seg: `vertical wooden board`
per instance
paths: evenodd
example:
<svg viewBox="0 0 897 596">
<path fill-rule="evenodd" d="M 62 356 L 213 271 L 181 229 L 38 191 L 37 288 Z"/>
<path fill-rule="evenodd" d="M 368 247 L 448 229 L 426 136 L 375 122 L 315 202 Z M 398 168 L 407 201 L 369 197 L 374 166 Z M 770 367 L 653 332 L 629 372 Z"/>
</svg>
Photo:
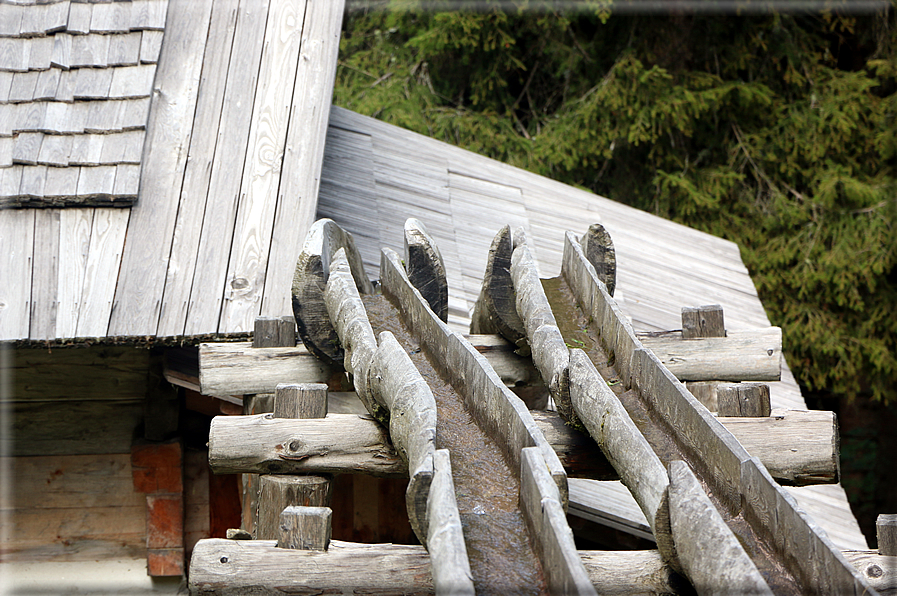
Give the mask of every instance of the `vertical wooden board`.
<svg viewBox="0 0 897 596">
<path fill-rule="evenodd" d="M 157 330 L 164 284 L 171 244 L 163 239 L 171 238 L 177 212 L 198 89 L 201 61 L 197 57 L 202 55 L 211 14 L 211 1 L 170 0 L 166 38 L 157 72 L 155 85 L 158 90 L 154 95 L 147 135 L 140 187 L 142 192 L 137 204 L 132 210 L 122 261 L 121 273 L 116 291 L 108 333 L 112 335 L 154 335 Z"/>
<path fill-rule="evenodd" d="M 239 9 L 228 68 L 226 86 L 219 126 L 219 137 L 211 167 L 211 177 L 201 232 L 184 333 L 190 335 L 217 331 L 232 239 L 250 124 L 247 114 L 252 108 L 261 57 L 269 0 L 243 1 Z"/>
<path fill-rule="evenodd" d="M 91 208 L 78 208 L 63 210 L 60 215 L 59 265 L 58 305 L 55 338 L 71 338 L 76 336 L 83 287 L 90 245 L 90 234 L 95 210 Z"/>
<path fill-rule="evenodd" d="M 0 263 L 2 267 L 4 282 L 0 290 L 0 340 L 28 338 L 32 290 L 32 268 L 34 241 L 35 211 L 31 210 L 2 210 L 0 214 Z"/>
<path fill-rule="evenodd" d="M 95 210 L 81 298 L 81 306 L 76 333 L 76 337 L 100 337 L 106 335 L 125 236 L 130 213 L 128 209 L 101 208 Z"/>
<path fill-rule="evenodd" d="M 307 4 L 293 94 L 277 204 L 260 313 L 275 316 L 291 312 L 291 286 L 294 269 L 306 232 L 315 219 L 322 165 L 335 77 L 344 4 L 344 0 L 332 0 L 328 2 L 311 2 Z"/>
<path fill-rule="evenodd" d="M 213 5 L 209 35 L 206 45 L 189 154 L 181 195 L 181 207 L 178 212 L 166 278 L 158 332 L 159 336 L 175 336 L 183 334 L 194 275 L 202 228 L 201 224 L 207 201 L 212 163 L 215 154 L 227 78 L 226 74 L 234 37 L 237 15 L 236 2 L 218 2 Z"/>
<path fill-rule="evenodd" d="M 32 308 L 30 324 L 29 338 L 37 340 L 56 338 L 56 328 L 60 235 L 60 210 L 54 209 L 35 210 L 34 257 L 32 289 Z"/>
<path fill-rule="evenodd" d="M 267 268 L 279 183 L 279 175 L 282 169 L 292 93 L 295 80 L 306 7 L 306 0 L 275 0 L 270 7 L 258 83 L 251 119 L 250 133 L 240 192 L 240 197 L 224 292 L 224 302 L 218 328 L 219 333 L 245 332 L 252 329 L 255 317 L 259 315 Z M 278 316 L 289 313 L 285 311 L 267 313 Z"/>
</svg>

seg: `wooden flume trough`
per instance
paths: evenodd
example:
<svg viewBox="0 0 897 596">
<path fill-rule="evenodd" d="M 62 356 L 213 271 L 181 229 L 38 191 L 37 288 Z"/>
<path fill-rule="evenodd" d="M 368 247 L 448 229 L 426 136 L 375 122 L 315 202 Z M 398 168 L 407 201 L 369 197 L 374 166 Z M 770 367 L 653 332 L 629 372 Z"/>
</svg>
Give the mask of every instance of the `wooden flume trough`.
<svg viewBox="0 0 897 596">
<path fill-rule="evenodd" d="M 406 260 L 384 249 L 381 270 L 383 292 L 394 296 L 413 335 L 445 368 L 477 419 L 500 437 L 507 456 L 521 472 L 520 502 L 553 594 L 601 591 L 667 593 L 681 589 L 674 569 L 684 573 L 701 593 L 769 592 L 770 566 L 761 572 L 726 524 L 734 508 L 744 508 L 749 524 L 759 527 L 763 544 L 779 551 L 788 579 L 770 582 L 774 593 L 838 590 L 842 593 L 872 593 L 872 589 L 769 476 L 765 467 L 776 470 L 776 478 L 792 483 L 837 482 L 837 429 L 830 414 L 812 421 L 829 446 L 783 461 L 774 455 L 790 450 L 767 448 L 765 461 L 750 458 L 729 430 L 752 444 L 752 454 L 782 435 L 744 430 L 792 423 L 806 430 L 796 411 L 766 418 L 713 419 L 665 367 L 660 383 L 647 374 L 664 364 L 644 347 L 655 338 L 636 338 L 603 283 L 613 275 L 612 245 L 593 230 L 583 241 L 605 277 L 602 281 L 572 235 L 568 235 L 563 274 L 598 327 L 599 340 L 614 358 L 618 380 L 633 392 L 672 392 L 696 413 L 677 411 L 689 433 L 703 422 L 735 456 L 739 475 L 733 479 L 729 461 L 696 464 L 703 468 L 700 482 L 693 472 L 696 445 L 690 444 L 689 466 L 678 459 L 662 461 L 584 352 L 569 347 L 556 325 L 521 232 L 501 231 L 494 244 L 472 330 L 508 334 L 511 348 L 484 349 L 485 355 L 444 325 L 445 284 L 437 249 L 417 221 L 406 226 Z M 331 353 L 343 357 L 360 399 L 389 430 L 367 417 L 331 414 L 320 420 L 273 419 L 266 416 L 216 417 L 210 435 L 210 461 L 215 472 L 335 473 L 348 472 L 410 476 L 407 505 L 411 521 L 429 556 L 419 547 L 338 543 L 327 553 L 287 550 L 265 541 L 200 541 L 191 564 L 191 590 L 197 593 L 238 593 L 251 587 L 270 594 L 282 589 L 345 587 L 379 566 L 367 588 L 387 587 L 413 592 L 469 593 L 473 588 L 451 484 L 447 451 L 434 449 L 435 429 L 426 384 L 388 331 L 375 338 L 358 291 L 368 290 L 350 238 L 328 221 L 316 223 L 318 260 L 308 258 L 326 308 L 327 320 L 311 317 L 299 324 L 305 342 L 314 344 L 314 327 Z M 602 477 L 622 477 L 647 516 L 660 548 L 659 555 L 577 552 L 563 514 L 567 499 L 565 467 L 575 475 L 578 460 L 603 458 L 552 413 L 530 413 L 506 387 L 507 380 L 538 377 L 511 349 L 526 353 L 528 347 L 563 414 L 574 424 L 584 424 L 616 470 L 603 463 Z M 338 362 L 322 363 L 298 348 L 270 348 L 262 357 L 241 346 L 203 346 L 200 374 L 204 392 L 258 393 L 276 382 L 325 380 Z M 691 366 L 713 366 L 705 351 L 684 359 L 676 346 L 682 337 L 663 337 L 677 362 L 688 360 L 680 379 L 771 379 L 764 358 L 755 358 L 767 372 L 683 374 Z M 781 334 L 759 333 L 754 344 L 740 344 L 779 363 Z M 705 493 L 701 481 L 727 495 L 722 516 Z M 354 577 L 343 575 L 349 557 L 356 557 L 364 571 Z M 222 378 L 235 373 L 215 364 L 226 362 L 242 373 L 239 384 Z M 716 552 L 731 553 L 728 558 L 702 556 L 710 539 Z M 446 528 L 442 546 L 433 541 L 434 527 Z M 705 478 L 707 468 L 730 476 Z M 794 537 L 776 538 L 785 529 L 798 531 Z M 330 328 L 339 339 L 341 350 L 334 350 Z M 414 423 L 402 425 L 407 413 L 413 413 Z M 502 317 L 518 317 L 509 324 L 498 324 Z M 807 562 L 788 554 L 799 549 Z M 778 515 L 768 515 L 782 506 L 782 527 Z M 735 342 L 717 342 L 720 351 Z M 360 563 L 380 556 L 378 564 Z"/>
</svg>

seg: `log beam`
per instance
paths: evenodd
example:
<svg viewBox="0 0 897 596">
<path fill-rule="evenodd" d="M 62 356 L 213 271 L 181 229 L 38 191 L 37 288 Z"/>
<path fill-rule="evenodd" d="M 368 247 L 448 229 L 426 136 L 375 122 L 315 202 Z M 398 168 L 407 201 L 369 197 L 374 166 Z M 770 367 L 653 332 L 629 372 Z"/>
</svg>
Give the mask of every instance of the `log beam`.
<svg viewBox="0 0 897 596">
<path fill-rule="evenodd" d="M 267 473 L 360 473 L 384 477 L 404 477 L 408 469 L 395 452 L 384 428 L 369 417 L 352 414 L 330 414 L 323 420 L 277 420 L 264 416 L 223 416 L 213 419 L 210 434 L 210 464 L 217 473 L 260 472 Z M 774 410 L 771 416 L 764 418 L 720 418 L 720 422 L 754 455 L 762 461 L 774 478 L 783 483 L 802 485 L 838 482 L 837 429 L 832 412 L 791 410 Z M 557 414 L 552 412 L 532 412 L 535 422 L 557 454 L 570 476 L 609 480 L 617 477 L 594 441 L 584 434 L 569 428 Z"/>
</svg>

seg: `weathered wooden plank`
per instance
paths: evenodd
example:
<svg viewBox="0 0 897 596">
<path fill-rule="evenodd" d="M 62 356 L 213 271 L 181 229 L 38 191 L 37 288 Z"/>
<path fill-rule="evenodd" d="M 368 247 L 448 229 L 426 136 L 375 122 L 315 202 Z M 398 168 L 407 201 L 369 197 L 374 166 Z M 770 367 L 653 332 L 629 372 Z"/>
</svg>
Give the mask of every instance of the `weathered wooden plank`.
<svg viewBox="0 0 897 596">
<path fill-rule="evenodd" d="M 212 3 L 180 0 L 171 0 L 166 38 L 157 74 L 151 119 L 147 129 L 146 151 L 141 176 L 142 200 L 132 209 L 108 334 L 113 335 L 154 335 L 157 331 L 168 258 L 171 247 L 170 242 L 159 242 L 159 238 L 170 238 L 175 222 L 190 138 L 202 60 L 197 59 L 205 45 Z"/>
<path fill-rule="evenodd" d="M 632 421 L 625 409 L 582 350 L 575 349 L 570 351 L 570 394 L 571 404 L 578 416 L 619 474 L 624 484 L 630 489 L 648 521 L 664 559 L 675 565 L 675 552 L 669 524 L 669 512 L 668 493 L 669 477 L 660 460 Z"/>
<path fill-rule="evenodd" d="M 116 282 L 116 274 L 119 270 L 121 255 L 130 214 L 127 209 L 96 209 L 93 218 L 88 256 L 85 266 L 84 282 L 80 301 L 81 305 L 75 337 L 104 337 L 108 328 Z"/>
<path fill-rule="evenodd" d="M 13 408 L 12 436 L 5 436 L 0 440 L 13 456 L 47 455 L 106 454 L 129 452 L 135 431 L 143 418 L 143 400 L 108 399 L 102 400 L 52 402 L 14 402 Z"/>
<path fill-rule="evenodd" d="M 521 467 L 520 506 L 534 541 L 535 550 L 541 561 L 549 589 L 552 593 L 565 594 L 596 594 L 576 550 L 572 532 L 567 525 L 556 484 L 552 480 L 540 451 L 536 446 L 522 449 L 520 460 Z"/>
<path fill-rule="evenodd" d="M 594 267 L 599 280 L 603 282 L 609 294 L 613 296 L 616 285 L 616 255 L 611 237 L 600 223 L 591 224 L 581 240 L 581 246 L 584 254 L 589 263 Z"/>
<path fill-rule="evenodd" d="M 700 594 L 773 594 L 737 539 L 720 515 L 685 462 L 677 460 L 670 463 L 669 478 L 670 483 L 669 492 L 670 523 L 678 558 L 687 576 Z"/>
<path fill-rule="evenodd" d="M 0 263 L 4 272 L 5 283 L 0 291 L 0 339 L 22 339 L 28 337 L 32 292 L 32 264 L 33 260 L 35 215 L 33 211 L 19 211 L 3 210 L 0 214 Z"/>
<path fill-rule="evenodd" d="M 117 35 L 111 36 L 107 59 L 108 66 L 132 66 L 138 64 L 140 56 L 142 34 L 138 31 Z"/>
<path fill-rule="evenodd" d="M 730 331 L 726 337 L 687 340 L 675 333 L 655 337 L 647 336 L 639 337 L 643 346 L 653 351 L 661 361 L 679 380 L 686 381 L 717 380 L 736 381 L 778 381 L 781 377 L 782 341 L 780 328 L 772 327 L 754 331 Z"/>
<path fill-rule="evenodd" d="M 211 218 L 221 215 L 206 211 L 207 203 L 223 200 L 209 195 L 209 188 L 219 135 L 225 135 L 221 152 L 237 141 L 231 137 L 234 131 L 225 127 L 219 128 L 228 78 L 234 74 L 227 71 L 235 34 L 238 11 L 233 2 L 213 3 L 208 39 L 206 45 L 189 153 L 181 195 L 194 199 L 183 201 L 177 215 L 167 272 L 158 334 L 165 336 L 176 336 L 184 333 L 192 290 L 195 300 L 199 295 L 208 293 L 209 288 L 194 288 L 193 283 L 196 275 L 204 217 Z M 143 31 L 143 43 L 147 45 L 154 36 L 161 42 L 162 31 Z M 206 308 L 207 304 L 198 304 L 197 309 Z M 143 61 L 144 49 L 142 45 L 140 57 Z M 217 316 L 208 311 L 205 316 Z M 206 330 L 215 328 L 213 323 Z"/>
<path fill-rule="evenodd" d="M 152 94 L 156 65 L 152 64 L 145 65 L 123 66 L 114 69 L 108 96 L 111 99 L 148 97 Z"/>
<path fill-rule="evenodd" d="M 268 274 L 264 280 L 264 294 L 260 294 L 262 314 L 281 314 L 289 311 L 292 275 L 303 237 L 315 218 L 329 113 L 335 77 L 344 4 L 344 0 L 335 0 L 328 2 L 305 2 L 305 15 L 291 104 L 288 129 L 285 143 L 270 251 L 268 255 Z"/>
<path fill-rule="evenodd" d="M 255 317 L 261 314 L 261 305 L 268 265 L 275 214 L 293 90 L 304 24 L 306 0 L 276 0 L 269 10 L 259 76 L 253 107 L 237 212 L 224 292 L 224 302 L 218 327 L 220 333 L 229 333 L 249 330 Z M 285 313 L 266 310 L 265 314 L 277 316 Z"/>
<path fill-rule="evenodd" d="M 455 495 L 449 451 L 445 449 L 434 451 L 434 471 L 427 501 L 427 546 L 431 559 L 431 571 L 436 592 L 442 594 L 475 594 L 474 587 Z"/>
<path fill-rule="evenodd" d="M 620 481 L 603 481 L 581 478 L 571 478 L 569 482 L 570 488 L 570 505 L 568 511 L 570 515 L 583 518 L 594 522 L 650 541 L 655 541 L 647 519 L 630 492 Z"/>
<path fill-rule="evenodd" d="M 164 35 L 164 31 L 143 30 L 140 40 L 139 53 L 140 62 L 144 64 L 156 64 L 158 60 Z M 230 11 L 232 15 L 235 15 L 235 11 Z"/>
<path fill-rule="evenodd" d="M 221 249 L 220 230 L 232 231 L 240 198 L 241 178 L 243 172 L 251 120 L 245 116 L 254 102 L 269 5 L 269 0 L 261 0 L 256 2 L 243 2 L 239 9 L 228 68 L 226 88 L 217 129 L 226 133 L 217 145 L 211 165 L 211 174 L 193 278 L 184 333 L 190 335 L 217 331 L 224 297 L 229 252 Z"/>
<path fill-rule="evenodd" d="M 56 337 L 56 320 L 59 266 L 60 226 L 60 210 L 40 210 L 35 213 L 33 274 L 32 287 L 32 305 L 28 338 L 34 339 L 51 339 Z"/>
<path fill-rule="evenodd" d="M 76 336 L 77 327 L 90 244 L 90 234 L 94 211 L 88 208 L 66 209 L 61 213 L 60 226 L 60 240 L 59 283 L 56 337 L 71 338 Z"/>
<path fill-rule="evenodd" d="M 769 416 L 771 412 L 769 386 L 761 383 L 740 383 L 736 384 L 725 384 L 717 387 L 718 416 L 723 417 L 733 416 L 752 417 L 764 417 Z"/>
</svg>

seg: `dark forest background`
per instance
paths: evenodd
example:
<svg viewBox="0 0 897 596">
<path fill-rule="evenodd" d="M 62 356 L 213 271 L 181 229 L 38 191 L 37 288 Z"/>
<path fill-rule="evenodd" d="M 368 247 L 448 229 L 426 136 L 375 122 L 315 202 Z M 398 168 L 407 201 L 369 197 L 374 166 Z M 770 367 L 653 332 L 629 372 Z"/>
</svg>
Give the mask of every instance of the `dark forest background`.
<svg viewBox="0 0 897 596">
<path fill-rule="evenodd" d="M 774 9 L 724 13 L 688 10 L 685 3 L 671 2 L 668 10 L 647 14 L 625 9 L 631 2 L 585 1 L 578 10 L 555 10 L 551 2 L 478 2 L 476 10 L 440 10 L 439 2 L 392 1 L 357 5 L 345 19 L 334 100 L 337 104 L 737 242 L 772 324 L 783 328 L 786 356 L 811 408 L 834 409 L 841 421 L 842 482 L 872 547 L 876 514 L 897 512 L 897 329 L 897 201 L 897 1 L 862 14 L 850 10 L 850 2 L 830 2 L 827 9 L 791 13 L 782 1 Z"/>
</svg>

